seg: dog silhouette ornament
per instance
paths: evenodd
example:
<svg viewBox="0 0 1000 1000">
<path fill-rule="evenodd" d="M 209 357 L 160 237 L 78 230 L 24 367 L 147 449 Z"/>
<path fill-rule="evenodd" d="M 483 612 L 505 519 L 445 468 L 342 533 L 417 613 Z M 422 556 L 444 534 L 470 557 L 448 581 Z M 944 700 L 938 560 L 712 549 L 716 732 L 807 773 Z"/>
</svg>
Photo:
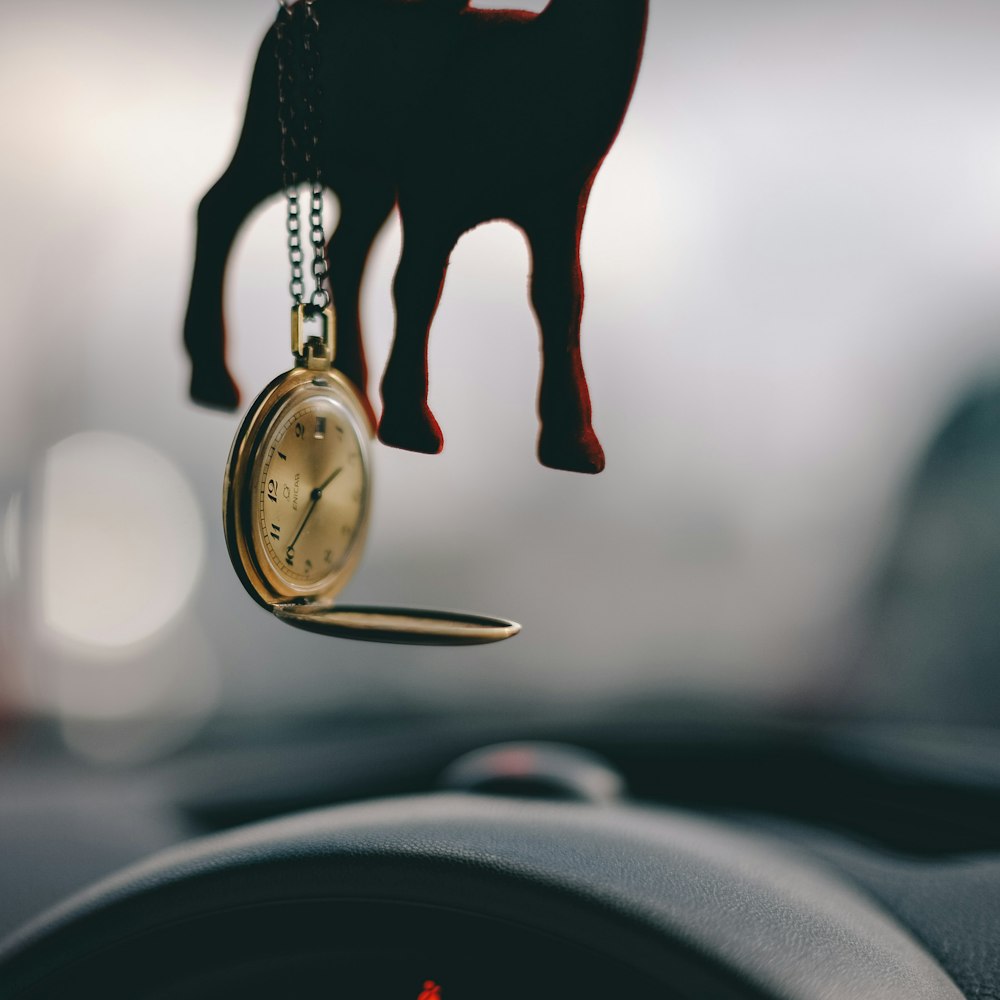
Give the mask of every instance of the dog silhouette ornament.
<svg viewBox="0 0 1000 1000">
<path fill-rule="evenodd" d="M 367 375 L 359 307 L 361 281 L 373 240 L 395 206 L 400 212 L 404 243 L 393 286 L 396 320 L 394 343 L 381 385 L 383 408 L 377 431 L 384 444 L 419 452 L 438 453 L 444 445 L 441 431 L 428 406 L 428 336 L 443 288 L 450 253 L 463 233 L 487 221 L 508 220 L 525 233 L 531 252 L 530 298 L 541 331 L 542 371 L 538 401 L 540 462 L 552 468 L 595 474 L 604 468 L 605 456 L 591 425 L 591 402 L 579 349 L 584 290 L 580 259 L 580 237 L 592 184 L 619 131 L 635 85 L 645 37 L 649 0 L 552 0 L 542 13 L 474 10 L 463 0 L 314 0 L 320 26 L 320 158 L 323 182 L 337 194 L 341 209 L 339 225 L 329 241 L 330 287 L 338 321 L 338 366 L 367 398 Z M 191 395 L 198 402 L 230 410 L 238 406 L 239 392 L 226 367 L 222 289 L 227 259 L 237 230 L 255 206 L 283 189 L 274 27 L 264 38 L 254 71 L 244 126 L 231 164 L 199 204 L 195 264 L 183 338 L 192 362 Z M 286 27 L 293 41 L 301 40 L 302 24 L 292 9 Z"/>
</svg>

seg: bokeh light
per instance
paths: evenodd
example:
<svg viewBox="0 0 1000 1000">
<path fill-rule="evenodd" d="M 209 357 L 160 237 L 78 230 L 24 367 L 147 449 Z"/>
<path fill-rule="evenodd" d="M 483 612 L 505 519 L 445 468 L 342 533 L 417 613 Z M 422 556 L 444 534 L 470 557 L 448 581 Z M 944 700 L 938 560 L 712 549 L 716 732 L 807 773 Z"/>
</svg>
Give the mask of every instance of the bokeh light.
<svg viewBox="0 0 1000 1000">
<path fill-rule="evenodd" d="M 123 648 L 153 637 L 176 616 L 193 591 L 203 558 L 204 530 L 193 492 L 175 465 L 151 446 L 119 434 L 86 431 L 59 442 L 46 454 L 41 478 L 38 591 L 41 624 L 46 634 L 62 640 L 105 648 Z"/>
</svg>

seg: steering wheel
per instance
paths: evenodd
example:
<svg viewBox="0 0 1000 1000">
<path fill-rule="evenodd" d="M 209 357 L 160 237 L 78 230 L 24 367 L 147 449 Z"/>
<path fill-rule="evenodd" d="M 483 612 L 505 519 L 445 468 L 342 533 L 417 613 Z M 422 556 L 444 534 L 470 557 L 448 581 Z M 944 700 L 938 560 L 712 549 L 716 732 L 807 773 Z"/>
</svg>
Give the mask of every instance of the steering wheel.
<svg viewBox="0 0 1000 1000">
<path fill-rule="evenodd" d="M 0 947 L 0 997 L 87 996 L 134 998 L 250 997 L 477 998 L 644 997 L 931 1000 L 955 1000 L 962 995 L 933 959 L 891 918 L 834 872 L 785 843 L 737 825 L 675 811 L 628 806 L 524 801 L 445 793 L 338 807 L 250 826 L 168 850 L 103 882 L 34 922 Z"/>
</svg>

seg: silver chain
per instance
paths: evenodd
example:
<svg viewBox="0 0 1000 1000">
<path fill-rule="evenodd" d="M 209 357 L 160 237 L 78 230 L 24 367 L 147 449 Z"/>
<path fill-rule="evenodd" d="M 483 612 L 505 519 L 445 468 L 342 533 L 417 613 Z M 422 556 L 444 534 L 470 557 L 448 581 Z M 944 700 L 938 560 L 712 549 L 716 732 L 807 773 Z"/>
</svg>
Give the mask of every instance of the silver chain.
<svg viewBox="0 0 1000 1000">
<path fill-rule="evenodd" d="M 276 49 L 282 180 L 287 202 L 288 253 L 291 270 L 290 293 L 296 305 L 304 304 L 306 292 L 299 186 L 307 183 L 311 185 L 309 212 L 310 239 L 313 255 L 311 270 L 314 286 L 309 302 L 314 309 L 324 309 L 332 303 L 327 286 L 328 268 L 324 222 L 324 191 L 320 160 L 320 124 L 317 107 L 321 100 L 320 75 L 321 66 L 318 39 L 319 21 L 312 0 L 295 3 L 290 0 L 279 0 L 280 11 L 276 27 Z M 294 42 L 287 30 L 300 8 L 303 12 L 302 53 L 294 52 Z"/>
</svg>

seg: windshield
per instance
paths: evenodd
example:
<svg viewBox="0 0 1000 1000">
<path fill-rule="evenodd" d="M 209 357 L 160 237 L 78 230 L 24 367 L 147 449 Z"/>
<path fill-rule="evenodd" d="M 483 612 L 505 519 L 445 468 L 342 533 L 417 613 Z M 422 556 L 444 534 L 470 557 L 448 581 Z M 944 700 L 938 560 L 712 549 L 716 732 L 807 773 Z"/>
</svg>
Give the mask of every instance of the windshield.
<svg viewBox="0 0 1000 1000">
<path fill-rule="evenodd" d="M 1000 565 L 1000 7 L 992 0 L 866 5 L 723 0 L 694 4 L 652 3 L 645 59 L 624 128 L 595 185 L 583 234 L 585 362 L 608 470 L 595 478 L 551 471 L 536 462 L 538 333 L 525 290 L 530 258 L 521 232 L 501 222 L 466 235 L 454 253 L 430 342 L 431 402 L 447 443 L 436 459 L 377 446 L 374 509 L 364 561 L 343 596 L 351 603 L 450 608 L 507 616 L 524 625 L 519 638 L 477 651 L 366 645 L 300 633 L 278 622 L 248 599 L 228 560 L 220 518 L 223 468 L 240 416 L 201 409 L 187 399 L 189 371 L 181 340 L 198 202 L 233 154 L 257 46 L 275 15 L 273 0 L 49 3 L 4 5 L 0 18 L 0 104 L 6 139 L 0 198 L 4 361 L 0 374 L 3 645 L 0 649 L 0 702 L 12 714 L 54 716 L 69 735 L 127 721 L 143 754 L 187 738 L 213 717 L 424 709 L 675 701 L 940 722 L 997 723 Z M 226 289 L 230 360 L 246 405 L 289 363 L 285 207 L 277 196 L 247 222 L 231 257 Z M 393 337 L 392 280 L 402 241 L 395 215 L 377 238 L 362 293 L 373 398 Z M 329 232 L 339 213 L 329 197 Z"/>
</svg>

